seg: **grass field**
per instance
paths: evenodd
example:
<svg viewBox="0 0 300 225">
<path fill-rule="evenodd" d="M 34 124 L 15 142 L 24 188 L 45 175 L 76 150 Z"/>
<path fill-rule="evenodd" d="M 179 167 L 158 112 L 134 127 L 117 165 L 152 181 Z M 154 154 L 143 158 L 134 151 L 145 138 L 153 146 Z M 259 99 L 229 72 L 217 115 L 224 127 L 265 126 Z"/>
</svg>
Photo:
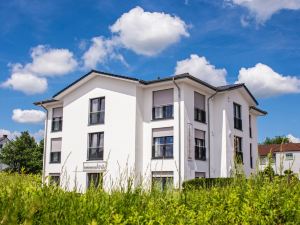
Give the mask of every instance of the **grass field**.
<svg viewBox="0 0 300 225">
<path fill-rule="evenodd" d="M 272 181 L 257 176 L 247 180 L 243 178 L 235 179 L 231 185 L 223 187 L 203 188 L 196 190 L 181 191 L 171 190 L 163 192 L 157 191 L 144 191 L 139 189 L 124 191 L 115 191 L 110 194 L 97 190 L 91 190 L 84 194 L 80 194 L 73 192 L 65 192 L 59 188 L 53 186 L 49 187 L 42 187 L 40 176 L 23 175 L 0 173 L 0 224 L 90 224 L 94 225 L 113 224 L 210 224 L 300 224 L 300 182 L 296 179 L 289 180 L 277 177 Z"/>
</svg>

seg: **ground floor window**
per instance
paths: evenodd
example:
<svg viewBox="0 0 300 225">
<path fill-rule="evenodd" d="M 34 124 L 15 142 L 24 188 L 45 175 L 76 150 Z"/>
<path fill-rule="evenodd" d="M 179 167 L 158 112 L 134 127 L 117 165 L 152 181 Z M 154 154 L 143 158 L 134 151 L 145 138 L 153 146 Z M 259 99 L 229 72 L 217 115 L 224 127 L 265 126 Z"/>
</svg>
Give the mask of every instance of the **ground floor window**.
<svg viewBox="0 0 300 225">
<path fill-rule="evenodd" d="M 87 176 L 87 186 L 88 188 L 92 187 L 97 188 L 102 188 L 103 180 L 103 174 L 101 173 L 88 173 Z"/>
<path fill-rule="evenodd" d="M 52 173 L 50 174 L 49 175 L 49 183 L 52 185 L 60 185 L 60 174 L 58 173 Z"/>
<path fill-rule="evenodd" d="M 164 190 L 168 189 L 173 188 L 174 185 L 173 180 L 173 171 L 155 171 L 153 172 L 152 173 L 152 188 L 156 188 L 160 190 Z"/>
<path fill-rule="evenodd" d="M 205 172 L 195 172 L 195 178 L 205 178 Z"/>
</svg>

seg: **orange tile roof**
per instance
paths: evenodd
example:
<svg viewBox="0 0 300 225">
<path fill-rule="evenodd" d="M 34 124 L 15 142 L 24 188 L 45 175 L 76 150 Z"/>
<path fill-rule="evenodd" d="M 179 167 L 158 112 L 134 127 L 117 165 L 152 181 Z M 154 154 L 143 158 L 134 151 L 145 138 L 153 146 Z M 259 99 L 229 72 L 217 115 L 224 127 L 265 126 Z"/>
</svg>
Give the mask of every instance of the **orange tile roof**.
<svg viewBox="0 0 300 225">
<path fill-rule="evenodd" d="M 296 151 L 300 151 L 300 143 L 287 143 L 285 144 L 277 144 L 263 145 L 259 145 L 258 148 L 259 155 L 264 156 L 264 155 L 268 155 L 268 153 L 273 152 L 285 152 Z"/>
</svg>

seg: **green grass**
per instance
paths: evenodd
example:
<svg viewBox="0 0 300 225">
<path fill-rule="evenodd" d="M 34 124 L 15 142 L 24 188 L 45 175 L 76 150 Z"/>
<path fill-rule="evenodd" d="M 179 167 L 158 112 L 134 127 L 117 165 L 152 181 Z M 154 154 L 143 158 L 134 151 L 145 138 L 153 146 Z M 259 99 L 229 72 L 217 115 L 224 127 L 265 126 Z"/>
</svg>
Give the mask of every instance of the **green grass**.
<svg viewBox="0 0 300 225">
<path fill-rule="evenodd" d="M 94 225 L 99 224 L 182 224 L 294 224 L 300 224 L 300 183 L 296 178 L 289 181 L 285 178 L 275 177 L 273 181 L 259 177 L 254 177 L 247 180 L 243 178 L 235 179 L 231 185 L 221 187 L 203 188 L 181 192 L 174 190 L 163 192 L 155 191 L 149 192 L 139 189 L 128 191 L 115 191 L 110 194 L 97 190 L 91 190 L 84 194 L 80 194 L 73 192 L 66 192 L 56 187 L 42 187 L 40 182 L 41 178 L 37 176 L 23 175 L 0 173 L 0 224 L 90 224 Z"/>
</svg>

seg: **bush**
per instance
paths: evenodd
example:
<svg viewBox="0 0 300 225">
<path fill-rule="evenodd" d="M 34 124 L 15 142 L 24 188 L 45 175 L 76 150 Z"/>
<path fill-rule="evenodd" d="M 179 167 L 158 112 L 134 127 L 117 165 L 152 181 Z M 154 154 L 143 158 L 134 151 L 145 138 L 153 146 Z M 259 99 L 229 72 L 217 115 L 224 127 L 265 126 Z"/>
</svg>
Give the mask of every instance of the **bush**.
<svg viewBox="0 0 300 225">
<path fill-rule="evenodd" d="M 185 190 L 190 189 L 208 188 L 215 187 L 222 187 L 230 185 L 234 182 L 234 178 L 197 178 L 183 182 L 183 187 Z"/>
<path fill-rule="evenodd" d="M 55 186 L 41 186 L 41 176 L 0 173 L 0 224 L 49 225 L 81 224 L 85 225 L 126 224 L 150 224 L 155 225 L 192 224 L 267 224 L 300 224 L 300 180 L 293 179 L 287 183 L 285 178 L 274 177 L 272 182 L 260 176 L 247 179 L 241 178 L 229 179 L 217 179 L 221 182 L 207 181 L 206 184 L 215 182 L 213 188 L 201 188 L 182 192 L 174 190 L 161 192 L 155 190 L 150 192 L 139 189 L 133 189 L 125 191 L 115 191 L 109 194 L 97 189 L 92 189 L 83 194 L 79 194 L 75 192 L 66 192 Z M 223 180 L 227 180 L 229 185 L 225 185 Z"/>
</svg>

